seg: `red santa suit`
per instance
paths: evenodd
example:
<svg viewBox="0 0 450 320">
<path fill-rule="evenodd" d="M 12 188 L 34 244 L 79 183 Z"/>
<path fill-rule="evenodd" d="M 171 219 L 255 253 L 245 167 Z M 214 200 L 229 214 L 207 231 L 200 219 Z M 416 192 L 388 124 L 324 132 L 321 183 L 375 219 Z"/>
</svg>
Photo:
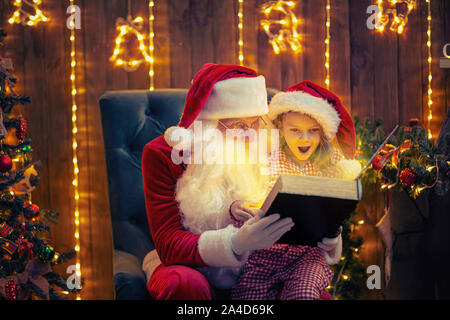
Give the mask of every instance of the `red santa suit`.
<svg viewBox="0 0 450 320">
<path fill-rule="evenodd" d="M 189 130 L 195 120 L 215 120 L 223 118 L 237 118 L 259 116 L 267 113 L 267 96 L 264 77 L 257 75 L 255 71 L 247 68 L 233 65 L 224 65 L 206 64 L 197 73 L 188 92 L 184 111 L 178 126 L 170 128 L 161 136 L 148 143 L 143 150 L 142 165 L 146 206 L 149 224 L 156 250 L 151 251 L 143 260 L 143 269 L 147 276 L 150 295 L 155 299 L 209 299 L 214 296 L 211 286 L 224 288 L 231 287 L 248 255 L 236 256 L 231 248 L 231 237 L 238 229 L 226 218 L 230 203 L 235 199 L 222 199 L 221 210 L 216 214 L 202 215 L 202 209 L 189 204 L 189 199 L 177 199 L 177 193 L 181 187 L 179 182 L 188 166 L 180 160 L 183 154 L 177 151 L 185 148 L 192 140 L 192 130 Z"/>
</svg>

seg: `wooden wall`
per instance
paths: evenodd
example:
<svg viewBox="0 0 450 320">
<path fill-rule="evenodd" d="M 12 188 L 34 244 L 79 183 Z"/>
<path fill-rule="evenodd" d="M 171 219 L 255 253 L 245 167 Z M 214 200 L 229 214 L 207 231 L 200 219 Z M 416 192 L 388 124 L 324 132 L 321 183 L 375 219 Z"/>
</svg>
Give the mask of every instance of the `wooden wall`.
<svg viewBox="0 0 450 320">
<path fill-rule="evenodd" d="M 50 22 L 33 28 L 7 24 L 7 20 L 13 11 L 12 0 L 0 0 L 0 25 L 9 33 L 5 48 L 0 48 L 0 54 L 13 58 L 18 79 L 17 91 L 32 96 L 34 104 L 19 109 L 29 121 L 29 137 L 33 139 L 34 158 L 43 160 L 40 187 L 33 194 L 33 199 L 39 206 L 62 212 L 58 227 L 52 229 L 51 238 L 63 248 L 73 247 L 73 224 L 71 122 L 71 102 L 69 74 L 70 41 L 66 22 L 68 1 L 47 0 L 40 6 L 50 18 Z M 406 31 L 401 35 L 390 33 L 378 34 L 366 28 L 367 8 L 375 0 L 333 0 L 331 12 L 331 89 L 341 97 L 348 110 L 364 119 L 382 117 L 388 131 L 397 124 L 404 125 L 410 117 L 426 118 L 427 67 L 426 62 L 426 2 L 420 0 L 420 5 L 410 16 Z M 142 66 L 132 74 L 113 67 L 109 59 L 114 48 L 115 19 L 127 16 L 127 0 L 75 0 L 82 11 L 82 29 L 77 31 L 77 47 L 79 99 L 79 146 L 81 205 L 81 262 L 86 284 L 82 293 L 83 299 L 108 299 L 113 297 L 112 276 L 112 242 L 110 228 L 106 173 L 101 126 L 97 100 L 105 90 L 134 89 L 145 89 L 149 88 L 148 69 Z M 196 71 L 206 62 L 225 63 L 238 63 L 237 0 L 157 0 L 155 10 L 155 43 L 156 51 L 155 80 L 156 88 L 187 88 Z M 285 53 L 274 55 L 266 36 L 259 26 L 260 13 L 258 7 L 267 0 L 244 0 L 244 63 L 265 76 L 269 87 L 283 89 L 304 79 L 324 84 L 325 1 L 309 0 L 297 1 L 296 14 L 300 18 L 303 50 L 300 54 Z M 443 45 L 450 42 L 450 2 L 443 0 L 432 0 L 433 90 L 433 135 L 437 135 L 450 102 L 449 71 L 440 70 L 438 59 L 442 54 Z M 380 240 L 373 225 L 380 218 L 380 204 L 374 209 L 366 211 L 369 223 L 362 228 L 368 243 L 361 253 L 366 262 L 380 264 Z M 132 0 L 132 14 L 148 18 L 148 0 Z"/>
</svg>

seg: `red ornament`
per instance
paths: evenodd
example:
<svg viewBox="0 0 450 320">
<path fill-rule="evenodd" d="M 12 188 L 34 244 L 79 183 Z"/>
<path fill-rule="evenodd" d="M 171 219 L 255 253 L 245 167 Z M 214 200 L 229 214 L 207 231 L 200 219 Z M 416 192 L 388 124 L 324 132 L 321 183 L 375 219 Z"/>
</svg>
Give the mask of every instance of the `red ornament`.
<svg viewBox="0 0 450 320">
<path fill-rule="evenodd" d="M 16 128 L 16 135 L 17 139 L 22 140 L 24 140 L 26 132 L 27 124 L 26 120 L 22 117 L 19 117 L 18 120 Z"/>
<path fill-rule="evenodd" d="M 16 281 L 11 279 L 5 285 L 5 294 L 7 299 L 10 300 L 17 300 L 18 293 L 19 289 L 19 286 Z"/>
<path fill-rule="evenodd" d="M 30 220 L 36 218 L 39 214 L 40 210 L 38 206 L 34 204 L 29 204 L 25 206 L 24 213 L 25 218 L 29 219 Z"/>
<path fill-rule="evenodd" d="M 403 170 L 402 171 L 400 174 L 400 180 L 402 184 L 406 186 L 410 186 L 415 182 L 417 174 L 416 176 L 415 172 L 408 168 L 407 168 Z"/>
<path fill-rule="evenodd" d="M 0 173 L 5 173 L 11 170 L 11 169 L 13 165 L 11 158 L 7 155 L 3 155 L 5 154 L 1 155 L 0 156 Z"/>
</svg>

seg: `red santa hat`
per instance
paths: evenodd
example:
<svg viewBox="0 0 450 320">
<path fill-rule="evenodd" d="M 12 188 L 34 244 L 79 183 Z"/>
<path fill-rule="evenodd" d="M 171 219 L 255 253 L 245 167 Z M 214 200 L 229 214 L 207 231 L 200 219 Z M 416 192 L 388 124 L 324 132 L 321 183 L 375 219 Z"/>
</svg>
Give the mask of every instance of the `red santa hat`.
<svg viewBox="0 0 450 320">
<path fill-rule="evenodd" d="M 226 118 L 233 118 L 250 117 L 264 115 L 268 113 L 267 94 L 264 76 L 258 76 L 254 70 L 242 66 L 234 65 L 220 65 L 209 63 L 202 66 L 194 78 L 186 98 L 184 110 L 178 126 L 174 126 L 167 129 L 164 135 L 166 142 L 173 147 L 180 143 L 181 136 L 185 142 L 192 138 L 192 131 L 187 130 L 195 120 L 216 120 Z"/>
<path fill-rule="evenodd" d="M 356 151 L 356 136 L 354 124 L 350 115 L 346 110 L 337 96 L 328 90 L 310 81 L 304 81 L 289 88 L 283 92 L 277 93 L 272 99 L 269 108 L 269 112 L 268 116 L 271 121 L 275 120 L 279 114 L 291 111 L 301 112 L 310 116 L 316 120 L 321 126 L 324 132 L 326 139 L 330 141 L 336 137 L 339 146 L 346 159 L 353 159 Z"/>
</svg>

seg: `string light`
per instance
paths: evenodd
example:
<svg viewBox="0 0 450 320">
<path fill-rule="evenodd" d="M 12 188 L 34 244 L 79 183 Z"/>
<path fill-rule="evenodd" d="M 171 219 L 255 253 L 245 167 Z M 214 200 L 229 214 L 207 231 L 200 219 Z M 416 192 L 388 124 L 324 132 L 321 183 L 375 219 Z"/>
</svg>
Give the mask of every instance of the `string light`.
<svg viewBox="0 0 450 320">
<path fill-rule="evenodd" d="M 239 31 L 238 39 L 238 43 L 239 53 L 238 58 L 240 67 L 241 66 L 243 66 L 244 62 L 244 54 L 243 49 L 244 45 L 243 38 L 243 0 L 238 0 L 239 5 L 238 14 L 238 33 Z"/>
<path fill-rule="evenodd" d="M 428 12 L 427 17 L 427 43 L 426 43 L 428 55 L 428 60 L 427 58 L 428 66 L 428 88 L 427 92 L 428 100 L 427 104 L 428 106 L 427 128 L 428 134 L 428 139 L 432 139 L 431 125 L 432 115 L 432 103 L 433 105 L 432 96 L 432 54 L 431 49 L 432 45 L 431 40 L 431 0 L 426 0 Z"/>
<path fill-rule="evenodd" d="M 383 32 L 388 24 L 391 20 L 390 30 L 399 34 L 402 34 L 408 21 L 408 16 L 415 7 L 416 5 L 416 0 L 388 0 L 388 3 L 392 6 L 405 5 L 406 9 L 406 12 L 398 12 L 397 8 L 384 8 L 383 0 L 377 0 L 377 5 L 379 9 L 378 18 L 378 22 L 375 27 L 378 31 Z M 392 21 L 390 18 L 392 15 Z"/>
<path fill-rule="evenodd" d="M 260 24 L 269 38 L 269 43 L 272 45 L 274 53 L 277 54 L 288 49 L 286 43 L 288 44 L 290 49 L 295 53 L 299 53 L 302 49 L 300 41 L 301 39 L 298 30 L 299 21 L 292 10 L 295 6 L 295 1 L 283 1 L 272 1 L 265 3 L 261 6 L 261 12 L 265 15 L 265 19 L 261 20 Z M 268 18 L 273 11 L 280 13 L 285 16 L 277 20 Z M 277 34 L 272 33 L 271 28 L 272 24 L 280 28 L 279 33 Z"/>
<path fill-rule="evenodd" d="M 8 21 L 11 24 L 18 23 L 16 24 L 21 24 L 25 26 L 33 26 L 41 22 L 46 22 L 49 20 L 38 7 L 42 2 L 41 0 L 34 0 L 30 2 L 26 0 L 15 0 L 14 5 L 17 8 L 11 17 Z M 34 15 L 27 12 L 22 8 L 23 4 L 33 8 L 35 12 Z"/>
<path fill-rule="evenodd" d="M 155 5 L 155 1 L 151 0 L 149 2 L 149 62 L 150 66 L 149 73 L 150 82 L 150 86 L 149 90 L 152 91 L 154 90 L 154 18 L 153 9 Z"/>
<path fill-rule="evenodd" d="M 154 61 L 154 57 L 148 53 L 145 43 L 145 37 L 141 32 L 143 29 L 143 18 L 139 16 L 133 19 L 131 15 L 131 4 L 130 0 L 128 2 L 128 15 L 126 20 L 121 17 L 116 20 L 116 29 L 119 34 L 115 40 L 115 48 L 110 60 L 116 63 L 114 64 L 123 68 L 128 72 L 136 71 L 142 63 L 146 62 L 150 64 L 151 66 L 149 73 L 151 73 Z M 127 59 L 123 58 L 119 58 L 119 55 L 123 54 L 121 47 L 124 41 L 124 37 L 129 33 L 134 34 L 137 39 L 139 44 L 138 49 L 144 59 L 133 58 Z M 154 1 L 149 2 L 149 7 L 151 14 L 153 11 Z M 149 36 L 151 39 L 155 36 L 152 31 Z M 152 13 L 149 18 L 153 17 Z M 152 43 L 153 39 L 149 41 Z M 151 24 L 152 29 L 153 24 Z"/>
<path fill-rule="evenodd" d="M 330 34 L 331 20 L 331 0 L 327 0 L 326 9 L 326 38 L 325 43 L 326 47 L 325 54 L 325 67 L 326 73 L 325 84 L 328 90 L 330 87 L 330 38 L 331 38 Z"/>
<path fill-rule="evenodd" d="M 70 77 L 72 92 L 71 90 L 72 98 L 72 137 L 73 159 L 73 179 L 72 184 L 74 188 L 74 197 L 75 201 L 74 216 L 74 220 L 75 230 L 74 234 L 76 257 L 76 275 L 81 278 L 80 248 L 80 225 L 79 202 L 79 172 L 77 152 L 78 145 L 77 138 L 77 134 L 78 130 L 77 125 L 77 111 L 78 107 L 76 101 L 78 91 L 76 84 L 76 68 L 77 64 L 76 60 L 75 29 L 74 22 L 70 21 L 70 33 L 71 51 L 70 55 L 71 63 L 71 73 Z M 71 14 L 75 13 L 74 0 L 69 0 L 72 10 Z M 77 300 L 82 300 L 79 292 L 76 297 Z"/>
</svg>

